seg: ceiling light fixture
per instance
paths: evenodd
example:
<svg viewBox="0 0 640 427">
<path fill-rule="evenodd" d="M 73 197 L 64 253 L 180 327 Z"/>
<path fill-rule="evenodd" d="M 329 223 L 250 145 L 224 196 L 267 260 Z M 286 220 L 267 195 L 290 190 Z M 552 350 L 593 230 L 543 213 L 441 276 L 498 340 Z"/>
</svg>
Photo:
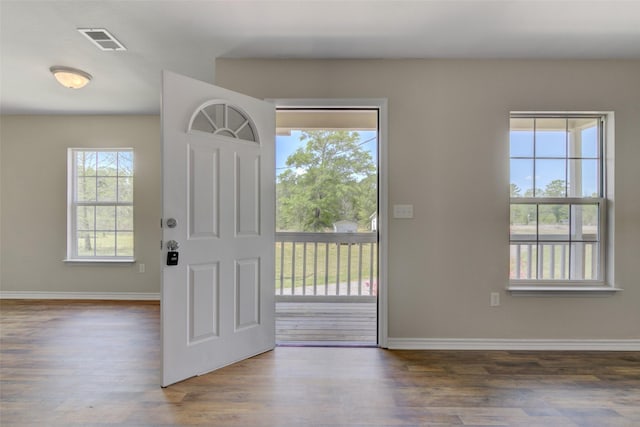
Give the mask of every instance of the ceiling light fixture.
<svg viewBox="0 0 640 427">
<path fill-rule="evenodd" d="M 62 85 L 68 88 L 77 89 L 84 87 L 93 78 L 90 74 L 78 69 L 62 66 L 53 66 L 49 69 L 58 82 Z"/>
</svg>

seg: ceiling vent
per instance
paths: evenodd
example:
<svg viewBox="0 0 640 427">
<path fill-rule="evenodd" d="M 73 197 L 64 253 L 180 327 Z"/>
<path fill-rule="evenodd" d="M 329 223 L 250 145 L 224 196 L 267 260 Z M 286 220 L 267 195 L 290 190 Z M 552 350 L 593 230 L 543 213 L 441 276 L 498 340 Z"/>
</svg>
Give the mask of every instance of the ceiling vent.
<svg viewBox="0 0 640 427">
<path fill-rule="evenodd" d="M 79 28 L 78 31 L 83 34 L 83 35 L 100 49 L 104 51 L 125 51 L 126 49 L 124 45 L 120 42 L 111 34 L 105 29 L 95 29 Z"/>
</svg>

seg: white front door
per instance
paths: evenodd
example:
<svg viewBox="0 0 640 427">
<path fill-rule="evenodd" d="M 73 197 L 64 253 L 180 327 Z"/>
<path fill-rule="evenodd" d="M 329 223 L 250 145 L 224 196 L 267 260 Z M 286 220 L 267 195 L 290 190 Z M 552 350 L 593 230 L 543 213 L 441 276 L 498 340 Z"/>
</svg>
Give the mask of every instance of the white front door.
<svg viewBox="0 0 640 427">
<path fill-rule="evenodd" d="M 162 88 L 163 200 L 163 264 L 161 302 L 162 360 L 162 385 L 166 386 L 190 377 L 208 372 L 274 348 L 275 342 L 274 311 L 274 163 L 275 109 L 272 104 L 169 72 L 164 72 Z M 168 265 L 168 242 L 179 244 L 177 265 Z"/>
</svg>

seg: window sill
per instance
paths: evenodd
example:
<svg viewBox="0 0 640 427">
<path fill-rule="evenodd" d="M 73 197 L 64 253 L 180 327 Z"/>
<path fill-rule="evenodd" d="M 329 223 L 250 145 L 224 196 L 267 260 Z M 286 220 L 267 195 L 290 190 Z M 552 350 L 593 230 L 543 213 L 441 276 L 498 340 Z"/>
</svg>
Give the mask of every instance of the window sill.
<svg viewBox="0 0 640 427">
<path fill-rule="evenodd" d="M 117 265 L 133 264 L 137 261 L 133 258 L 125 258 L 123 259 L 64 259 L 63 262 L 68 264 L 91 265 L 102 265 L 106 264 Z"/>
<path fill-rule="evenodd" d="M 598 285 L 535 285 L 515 284 L 511 283 L 507 288 L 507 291 L 514 295 L 522 296 L 531 295 L 565 295 L 588 294 L 611 294 L 622 291 L 624 289 L 605 285 L 606 284 Z"/>
</svg>

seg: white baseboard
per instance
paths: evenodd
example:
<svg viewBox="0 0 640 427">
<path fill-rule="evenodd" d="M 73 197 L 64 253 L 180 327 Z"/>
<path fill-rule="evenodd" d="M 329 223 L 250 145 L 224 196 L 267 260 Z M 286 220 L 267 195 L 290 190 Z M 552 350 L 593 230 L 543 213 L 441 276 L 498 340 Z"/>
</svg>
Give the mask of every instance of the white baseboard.
<svg viewBox="0 0 640 427">
<path fill-rule="evenodd" d="M 50 292 L 28 291 L 0 291 L 0 299 L 23 299 L 58 300 L 62 299 L 69 300 L 145 300 L 160 301 L 160 293 L 107 292 Z"/>
<path fill-rule="evenodd" d="M 559 339 L 434 339 L 412 338 L 393 338 L 389 337 L 387 342 L 388 348 L 398 350 L 530 350 L 563 351 L 575 350 L 584 351 L 640 351 L 640 339 L 601 340 L 577 339 L 569 339 L 565 340 Z"/>
</svg>

